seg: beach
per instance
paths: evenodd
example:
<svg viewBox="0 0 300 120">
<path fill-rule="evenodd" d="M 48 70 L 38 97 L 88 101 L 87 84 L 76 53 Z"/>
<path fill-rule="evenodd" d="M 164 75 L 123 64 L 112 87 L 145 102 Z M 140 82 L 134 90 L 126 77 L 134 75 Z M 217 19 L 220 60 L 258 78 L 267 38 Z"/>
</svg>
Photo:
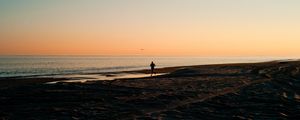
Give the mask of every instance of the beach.
<svg viewBox="0 0 300 120">
<path fill-rule="evenodd" d="M 296 119 L 300 117 L 300 61 L 270 61 L 272 62 L 229 64 L 201 65 L 160 68 L 156 70 L 157 76 L 149 77 L 149 70 L 123 71 L 122 74 L 143 74 L 148 75 L 143 77 L 123 78 L 118 78 L 111 80 L 95 80 L 80 82 L 67 82 L 71 78 L 57 77 L 9 77 L 0 79 L 0 119 L 71 119 L 75 120 L 82 119 Z M 119 73 L 110 72 L 103 74 L 107 77 L 113 77 Z M 80 77 L 79 80 L 88 78 Z"/>
<path fill-rule="evenodd" d="M 300 0 L 68 0 L 0 0 L 0 120 L 236 120 L 300 120 L 300 11 Z"/>
</svg>

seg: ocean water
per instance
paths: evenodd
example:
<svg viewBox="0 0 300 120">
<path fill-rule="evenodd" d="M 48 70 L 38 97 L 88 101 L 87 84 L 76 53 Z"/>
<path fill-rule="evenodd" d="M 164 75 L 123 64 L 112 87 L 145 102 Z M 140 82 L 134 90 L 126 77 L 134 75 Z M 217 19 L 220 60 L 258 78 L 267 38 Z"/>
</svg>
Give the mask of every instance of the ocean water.
<svg viewBox="0 0 300 120">
<path fill-rule="evenodd" d="M 266 61 L 287 59 L 289 58 L 271 57 L 151 57 L 129 56 L 67 56 L 0 56 L 0 77 L 6 77 L 29 76 L 38 76 L 59 75 L 78 74 L 91 73 L 114 72 L 123 71 L 144 69 L 148 69 L 150 62 L 153 61 L 155 62 L 158 68 L 165 67 L 179 66 L 194 65 L 215 64 L 228 63 L 239 63 L 262 62 Z"/>
</svg>

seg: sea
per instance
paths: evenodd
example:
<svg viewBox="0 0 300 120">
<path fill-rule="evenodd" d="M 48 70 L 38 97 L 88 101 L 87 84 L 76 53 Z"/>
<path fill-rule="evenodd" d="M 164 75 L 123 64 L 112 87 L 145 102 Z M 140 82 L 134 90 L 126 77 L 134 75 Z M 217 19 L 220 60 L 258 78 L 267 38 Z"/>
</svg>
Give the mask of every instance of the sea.
<svg viewBox="0 0 300 120">
<path fill-rule="evenodd" d="M 149 69 L 149 65 L 152 61 L 156 64 L 157 68 L 170 67 L 178 66 L 201 65 L 212 64 L 235 63 L 250 63 L 271 61 L 276 60 L 280 60 L 295 59 L 297 58 L 283 57 L 185 57 L 175 57 L 153 56 L 149 57 L 141 56 L 0 56 L 0 77 L 15 77 L 38 76 L 65 75 L 75 74 L 98 73 L 128 71 L 134 70 Z"/>
</svg>

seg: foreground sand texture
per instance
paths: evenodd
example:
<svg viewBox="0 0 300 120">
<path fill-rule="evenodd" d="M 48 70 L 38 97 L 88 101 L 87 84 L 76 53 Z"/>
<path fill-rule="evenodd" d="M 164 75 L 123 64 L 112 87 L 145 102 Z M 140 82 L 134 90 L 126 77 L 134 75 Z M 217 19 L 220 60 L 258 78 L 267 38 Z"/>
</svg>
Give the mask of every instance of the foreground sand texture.
<svg viewBox="0 0 300 120">
<path fill-rule="evenodd" d="M 275 61 L 271 62 L 250 64 L 204 65 L 206 66 L 194 66 L 160 69 L 159 72 L 170 72 L 170 74 L 151 78 L 127 79 L 108 81 L 102 81 L 83 83 L 71 83 L 41 84 L 46 81 L 51 81 L 51 79 L 37 81 L 30 79 L 22 79 L 29 82 L 15 83 L 7 83 L 8 80 L 2 80 L 0 94 L 0 119 L 105 119 L 175 119 L 296 119 L 300 118 L 300 61 L 292 61 L 286 62 Z M 15 80 L 11 78 L 11 81 L 17 82 L 21 79 Z M 142 73 L 147 71 L 138 71 Z"/>
</svg>

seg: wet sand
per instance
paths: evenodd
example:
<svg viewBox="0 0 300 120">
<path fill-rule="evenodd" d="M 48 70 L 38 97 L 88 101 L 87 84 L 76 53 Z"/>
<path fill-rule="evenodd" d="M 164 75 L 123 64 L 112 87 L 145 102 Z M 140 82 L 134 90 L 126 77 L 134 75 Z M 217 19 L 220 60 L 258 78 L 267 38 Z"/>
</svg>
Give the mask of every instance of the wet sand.
<svg viewBox="0 0 300 120">
<path fill-rule="evenodd" d="M 300 119 L 300 61 L 273 61 L 273 62 L 241 64 L 232 64 L 212 65 L 190 66 L 157 69 L 157 73 L 170 73 L 168 74 L 154 77 L 123 79 L 100 81 L 91 81 L 83 83 L 69 82 L 59 82 L 55 84 L 44 84 L 48 82 L 69 80 L 66 78 L 1 78 L 0 83 L 0 119 L 85 119 L 169 119 L 272 119 Z M 148 73 L 148 70 L 140 71 L 128 71 L 123 73 Z"/>
</svg>

